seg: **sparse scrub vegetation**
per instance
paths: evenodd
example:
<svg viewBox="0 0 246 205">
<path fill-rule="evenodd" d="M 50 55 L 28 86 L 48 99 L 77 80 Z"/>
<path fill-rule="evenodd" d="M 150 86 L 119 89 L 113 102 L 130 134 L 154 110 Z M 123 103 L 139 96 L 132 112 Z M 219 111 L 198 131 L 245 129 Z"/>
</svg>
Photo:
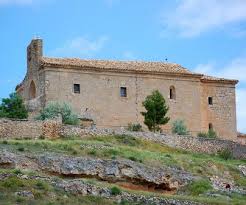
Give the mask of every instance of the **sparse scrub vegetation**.
<svg viewBox="0 0 246 205">
<path fill-rule="evenodd" d="M 212 129 L 208 129 L 210 130 L 206 133 L 207 132 L 199 132 L 197 136 L 198 137 L 205 138 L 216 139 L 217 137 L 217 133 Z"/>
<path fill-rule="evenodd" d="M 218 152 L 219 157 L 220 157 L 225 160 L 233 159 L 233 155 L 230 149 L 226 148 L 228 149 L 224 149 Z"/>
<path fill-rule="evenodd" d="M 211 182 L 210 184 L 209 180 L 202 179 L 202 180 L 195 181 L 193 182 L 187 187 L 188 191 L 189 192 L 194 196 L 199 196 L 197 195 L 202 194 L 212 189 Z"/>
<path fill-rule="evenodd" d="M 71 156 L 77 155 L 75 157 L 85 156 L 102 159 L 115 159 L 119 160 L 126 159 L 134 162 L 141 163 L 150 167 L 170 167 L 173 169 L 183 170 L 191 173 L 198 177 L 195 181 L 187 186 L 181 196 L 176 194 L 171 197 L 176 198 L 185 198 L 196 201 L 205 202 L 213 204 L 225 204 L 226 200 L 226 196 L 221 193 L 221 200 L 215 203 L 216 199 L 206 195 L 207 192 L 214 191 L 208 178 L 214 175 L 216 169 L 219 170 L 218 175 L 222 178 L 225 171 L 229 172 L 238 186 L 245 186 L 246 183 L 238 169 L 238 164 L 245 164 L 244 160 L 225 160 L 218 155 L 213 155 L 194 153 L 173 148 L 157 143 L 125 135 L 117 135 L 113 136 L 89 136 L 82 139 L 77 137 L 54 139 L 43 139 L 31 140 L 27 139 L 19 140 L 13 140 L 9 139 L 7 144 L 0 140 L 0 148 L 16 150 L 21 147 L 25 148 L 22 154 L 29 153 L 54 153 Z M 55 204 L 62 204 L 61 202 L 69 204 L 82 204 L 86 201 L 88 205 L 99 204 L 103 201 L 106 204 L 114 204 L 114 202 L 100 198 L 81 197 L 70 195 L 66 199 L 62 198 L 64 194 L 68 194 L 55 189 L 50 185 L 45 182 L 37 180 L 22 180 L 15 177 L 11 179 L 5 180 L 1 180 L 0 185 L 0 193 L 4 195 L 4 200 L 12 201 L 12 204 L 16 203 L 17 198 L 9 194 L 20 190 L 31 190 L 34 196 L 35 201 L 42 202 L 42 200 L 47 198 L 47 193 L 56 193 L 58 200 L 55 201 L 49 198 L 45 204 L 49 202 Z M 231 197 L 231 204 L 242 204 L 246 197 L 239 195 Z M 88 179 L 93 181 L 94 185 L 107 187 L 111 190 L 113 184 L 106 182 L 99 181 L 96 179 Z M 16 170 L 12 169 L 11 173 L 18 175 L 23 174 L 31 176 L 31 174 L 20 170 Z M 121 192 L 126 191 L 131 191 L 117 184 L 118 188 Z M 141 192 L 141 194 L 151 195 L 151 192 Z M 23 199 L 25 200 L 19 204 L 27 204 L 27 199 Z M 2 172 L 6 173 L 6 170 L 0 170 L 0 174 Z M 0 194 L 0 204 L 3 202 Z M 127 204 L 133 204 L 135 203 L 123 202 Z M 133 191 L 133 193 L 139 193 L 139 191 Z M 114 192 L 117 196 L 118 191 Z M 37 175 L 37 172 L 32 175 Z"/>
<path fill-rule="evenodd" d="M 173 134 L 182 135 L 188 135 L 189 132 L 188 131 L 184 121 L 182 120 L 177 120 L 173 122 L 172 127 L 172 132 Z"/>
<path fill-rule="evenodd" d="M 52 119 L 56 118 L 60 116 L 62 117 L 62 121 L 64 124 L 73 125 L 77 125 L 79 124 L 79 120 L 77 115 L 72 112 L 72 108 L 67 104 L 65 103 L 51 102 L 53 103 L 49 103 L 40 113 L 36 118 L 37 120 L 41 120 Z"/>
<path fill-rule="evenodd" d="M 142 131 L 142 127 L 138 122 L 137 124 L 129 123 L 127 129 L 129 131 L 137 132 Z"/>
</svg>

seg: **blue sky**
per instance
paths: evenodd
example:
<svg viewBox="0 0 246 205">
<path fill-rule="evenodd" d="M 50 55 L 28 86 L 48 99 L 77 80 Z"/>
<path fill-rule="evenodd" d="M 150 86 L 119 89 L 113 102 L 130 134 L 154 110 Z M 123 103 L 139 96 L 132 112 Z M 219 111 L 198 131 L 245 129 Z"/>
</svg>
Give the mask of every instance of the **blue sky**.
<svg viewBox="0 0 246 205">
<path fill-rule="evenodd" d="M 246 14 L 246 0 L 125 0 L 25 0 L 0 0 L 0 58 L 1 62 L 0 91 L 0 97 L 6 97 L 25 76 L 26 68 L 26 47 L 33 37 L 40 36 L 44 41 L 44 53 L 48 56 L 133 60 L 163 61 L 167 58 L 169 62 L 173 62 L 183 65 L 191 70 L 208 74 L 223 77 L 239 79 L 240 81 L 237 87 L 237 105 L 238 127 L 239 131 L 246 132 Z"/>
</svg>

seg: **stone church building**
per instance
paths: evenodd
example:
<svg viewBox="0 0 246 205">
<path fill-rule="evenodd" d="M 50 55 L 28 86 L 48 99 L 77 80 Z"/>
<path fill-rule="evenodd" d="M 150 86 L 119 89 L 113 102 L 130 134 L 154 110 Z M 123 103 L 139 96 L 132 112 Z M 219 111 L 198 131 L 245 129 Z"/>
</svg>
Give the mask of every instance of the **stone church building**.
<svg viewBox="0 0 246 205">
<path fill-rule="evenodd" d="M 86 116 L 94 120 L 95 124 L 99 127 L 119 127 L 126 126 L 130 123 L 139 123 L 143 125 L 143 118 L 140 112 L 144 110 L 142 103 L 147 95 L 150 95 L 153 90 L 159 90 L 165 98 L 166 102 L 169 107 L 168 115 L 171 119 L 169 123 L 161 128 L 165 131 L 169 133 L 173 121 L 177 119 L 183 119 L 194 137 L 200 131 L 208 131 L 209 128 L 213 128 L 220 137 L 227 139 L 236 139 L 237 132 L 236 125 L 235 86 L 238 82 L 237 80 L 232 80 L 207 76 L 202 74 L 194 73 L 177 64 L 160 62 L 120 61 L 96 60 L 87 60 L 68 58 L 49 58 L 43 56 L 43 43 L 41 39 L 33 39 L 27 49 L 27 73 L 22 83 L 17 86 L 16 90 L 24 99 L 30 111 L 37 111 L 46 106 L 48 102 L 56 101 L 69 103 L 77 114 L 81 116 Z"/>
</svg>

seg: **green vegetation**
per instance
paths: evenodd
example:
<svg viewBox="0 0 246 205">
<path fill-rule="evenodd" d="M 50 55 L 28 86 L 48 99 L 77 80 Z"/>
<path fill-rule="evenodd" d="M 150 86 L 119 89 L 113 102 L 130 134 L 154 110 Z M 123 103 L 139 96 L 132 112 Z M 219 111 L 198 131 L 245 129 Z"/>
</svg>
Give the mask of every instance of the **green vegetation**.
<svg viewBox="0 0 246 205">
<path fill-rule="evenodd" d="M 174 134 L 183 135 L 187 135 L 188 133 L 187 127 L 186 126 L 183 120 L 177 120 L 173 122 L 172 127 L 172 133 Z"/>
<path fill-rule="evenodd" d="M 160 125 L 163 125 L 169 122 L 170 118 L 168 117 L 166 117 L 166 115 L 169 109 L 167 105 L 166 104 L 165 100 L 161 93 L 157 90 L 154 90 L 151 95 L 147 96 L 144 102 L 143 103 L 144 108 L 145 106 L 146 112 L 145 112 L 140 113 L 144 116 L 144 122 L 150 131 L 151 131 L 155 132 L 160 130 Z"/>
<path fill-rule="evenodd" d="M 40 113 L 40 114 L 35 118 L 39 120 L 52 119 L 58 117 L 60 114 L 62 118 L 62 122 L 65 124 L 73 125 L 77 125 L 79 124 L 79 120 L 77 115 L 73 113 L 71 108 L 68 104 L 64 103 L 52 102 L 53 103 L 49 103 Z"/>
<path fill-rule="evenodd" d="M 226 160 L 233 159 L 233 155 L 230 149 L 224 149 L 220 151 L 219 150 L 218 154 L 222 159 Z"/>
<path fill-rule="evenodd" d="M 129 131 L 136 131 L 134 132 L 142 131 L 142 127 L 138 122 L 137 124 L 129 123 L 127 129 Z"/>
<path fill-rule="evenodd" d="M 210 130 L 206 133 L 207 132 L 202 132 L 198 133 L 198 135 L 196 136 L 204 138 L 209 138 L 213 139 L 217 138 L 217 133 L 212 129 L 208 129 Z"/>
<path fill-rule="evenodd" d="M 202 194 L 210 190 L 212 190 L 212 187 L 210 182 L 208 181 L 210 180 L 201 179 L 203 180 L 198 180 L 193 182 L 189 185 L 188 185 L 187 189 L 190 194 L 192 195 L 196 195 L 196 196 L 200 194 Z"/>
<path fill-rule="evenodd" d="M 2 99 L 2 102 L 0 106 L 0 118 L 21 119 L 25 119 L 28 118 L 28 114 L 27 110 L 24 105 L 22 98 L 17 94 L 15 93 L 11 93 L 13 94 L 10 94 L 9 98 L 6 98 Z"/>
<path fill-rule="evenodd" d="M 113 195 L 117 195 L 121 194 L 121 190 L 117 187 L 115 187 L 115 186 L 111 188 L 111 194 Z"/>
<path fill-rule="evenodd" d="M 126 159 L 141 163 L 153 167 L 164 167 L 166 166 L 190 172 L 199 178 L 192 183 L 186 186 L 181 194 L 177 193 L 171 196 L 165 195 L 167 197 L 181 199 L 187 199 L 195 201 L 221 205 L 228 204 L 228 193 L 222 193 L 212 189 L 211 184 L 208 179 L 215 175 L 224 178 L 224 172 L 229 173 L 237 185 L 242 187 L 246 187 L 246 180 L 242 176 L 238 168 L 239 165 L 246 164 L 245 160 L 226 159 L 221 157 L 221 154 L 213 155 L 194 153 L 173 148 L 167 146 L 126 135 L 116 135 L 114 136 L 94 136 L 86 137 L 82 139 L 76 136 L 72 136 L 60 139 L 14 140 L 0 140 L 0 149 L 4 149 L 19 152 L 19 148 L 25 148 L 21 153 L 42 153 L 51 153 L 64 154 L 72 156 L 87 156 L 105 159 Z M 18 199 L 19 204 L 76 204 L 86 204 L 90 205 L 95 204 L 116 204 L 112 201 L 100 198 L 77 196 L 69 195 L 61 190 L 54 189 L 53 186 L 43 181 L 35 180 L 26 180 L 13 177 L 5 180 L 1 180 L 0 185 L 0 204 L 16 204 Z M 129 190 L 121 186 L 100 181 L 96 179 L 85 179 L 86 181 L 101 187 L 108 187 L 111 191 L 117 195 L 124 191 L 151 196 L 165 196 L 162 194 L 136 190 L 137 191 Z M 21 190 L 31 190 L 34 195 L 34 199 L 29 202 L 24 198 L 15 196 L 13 193 Z M 229 204 L 245 204 L 246 196 L 231 194 Z M 13 169 L 9 171 L 15 174 L 36 175 L 36 173 L 27 173 L 23 170 Z M 221 196 L 215 198 L 207 195 L 208 192 L 217 193 Z M 49 197 L 49 193 L 53 193 L 57 196 L 57 200 Z M 122 204 L 132 204 L 127 202 L 122 202 Z M 6 173 L 7 169 L 1 171 Z"/>
</svg>

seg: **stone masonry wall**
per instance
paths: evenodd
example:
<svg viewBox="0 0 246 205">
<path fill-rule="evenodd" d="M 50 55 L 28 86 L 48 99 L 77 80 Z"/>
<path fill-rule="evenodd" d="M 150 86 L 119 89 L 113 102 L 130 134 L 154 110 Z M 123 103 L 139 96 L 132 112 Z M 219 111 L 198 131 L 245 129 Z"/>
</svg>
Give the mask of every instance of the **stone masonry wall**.
<svg viewBox="0 0 246 205">
<path fill-rule="evenodd" d="M 232 152 L 235 158 L 242 158 L 246 159 L 246 146 L 238 143 L 226 140 L 211 139 L 207 139 L 188 136 L 178 136 L 174 135 L 158 134 L 150 132 L 130 132 L 123 129 L 110 129 L 88 128 L 83 128 L 79 126 L 66 126 L 62 124 L 60 119 L 44 121 L 16 121 L 4 119 L 0 119 L 0 138 L 9 139 L 22 139 L 27 138 L 32 139 L 36 139 L 42 136 L 46 138 L 56 138 L 61 136 L 66 137 L 73 136 L 77 136 L 81 137 L 98 135 L 102 136 L 109 135 L 121 135 L 123 134 L 133 136 L 139 138 L 153 141 L 167 145 L 173 147 L 191 151 L 211 154 L 215 154 L 219 151 L 225 149 L 230 149 Z"/>
<path fill-rule="evenodd" d="M 213 128 L 216 132 L 222 139 L 235 140 L 237 137 L 236 115 L 235 92 L 235 86 L 231 85 L 225 85 L 213 83 L 202 83 L 201 91 L 202 95 L 201 102 L 201 113 L 202 117 L 201 124 L 202 131 L 207 131 L 210 123 L 212 124 Z M 212 105 L 208 105 L 208 97 L 212 97 L 213 101 Z"/>
<path fill-rule="evenodd" d="M 122 135 L 122 134 L 131 136 L 142 139 L 154 141 L 160 143 L 167 145 L 171 147 L 187 150 L 194 152 L 212 154 L 216 154 L 220 151 L 227 149 L 231 150 L 234 157 L 238 159 L 246 159 L 246 145 L 240 144 L 239 143 L 227 140 L 215 139 L 210 139 L 188 136 L 182 136 L 165 134 L 161 134 L 149 132 L 130 132 L 123 129 L 119 129 L 115 130 L 111 129 L 106 129 L 90 128 L 82 129 L 78 127 L 65 126 L 64 125 L 59 135 L 68 136 L 78 136 L 82 137 L 90 135 L 94 136 L 95 135 L 103 136 L 108 135 Z"/>
<path fill-rule="evenodd" d="M 24 139 L 26 138 L 31 139 L 35 139 L 40 137 L 53 138 L 59 137 L 59 132 L 61 128 L 61 122 L 59 119 L 55 120 L 39 121 L 16 120 L 0 119 L 0 140 L 1 138 L 8 139 Z"/>
</svg>

